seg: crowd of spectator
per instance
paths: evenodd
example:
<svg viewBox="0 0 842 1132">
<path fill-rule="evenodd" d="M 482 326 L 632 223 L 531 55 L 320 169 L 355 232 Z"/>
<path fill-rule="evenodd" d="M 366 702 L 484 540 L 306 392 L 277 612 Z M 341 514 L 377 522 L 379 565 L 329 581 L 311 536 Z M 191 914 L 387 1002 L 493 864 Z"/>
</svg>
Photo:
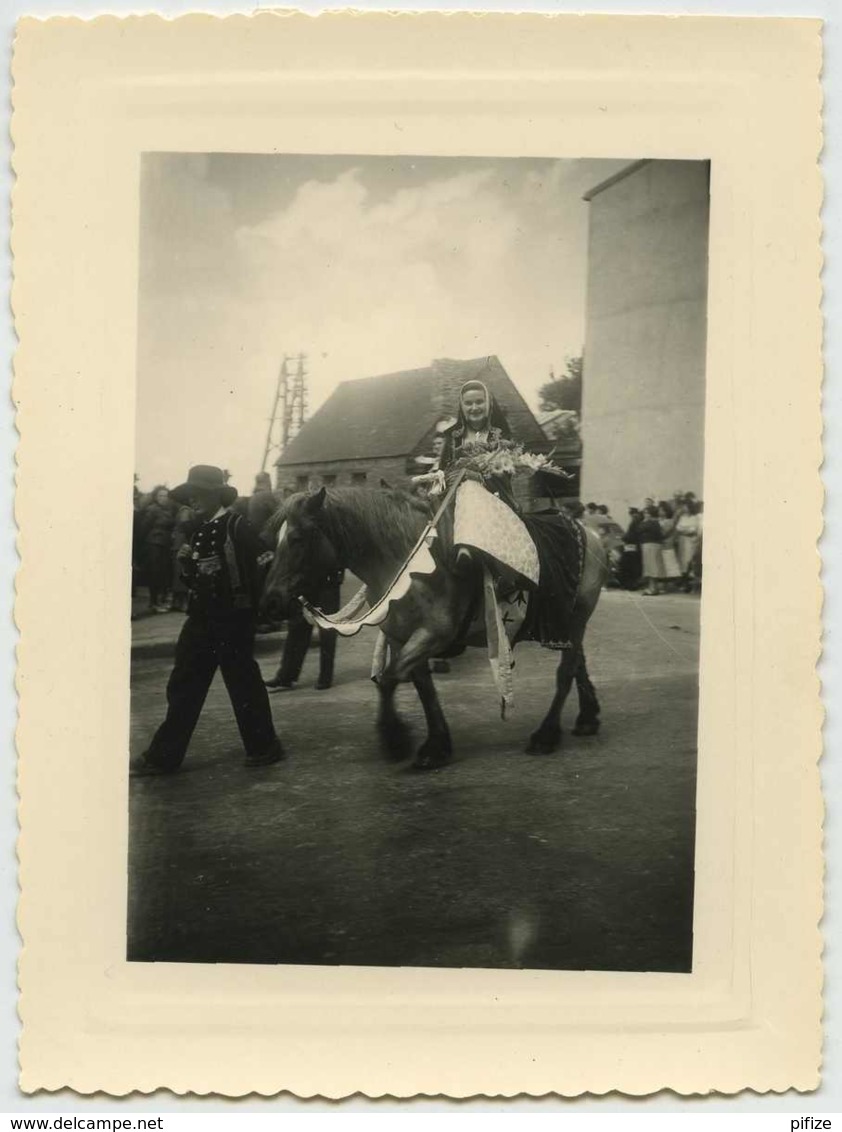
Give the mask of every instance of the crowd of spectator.
<svg viewBox="0 0 842 1132">
<path fill-rule="evenodd" d="M 676 492 L 670 500 L 647 498 L 640 507 L 630 506 L 625 526 L 615 521 L 605 503 L 571 501 L 564 506 L 570 513 L 598 532 L 608 553 L 611 569 L 611 586 L 631 590 L 640 590 L 645 597 L 676 591 L 697 592 L 701 589 L 703 504 L 692 492 Z M 132 559 L 132 594 L 141 584 L 149 588 L 148 612 L 153 615 L 186 610 L 187 591 L 175 562 L 179 552 L 198 527 L 199 519 L 190 508 L 173 502 L 165 485 L 158 485 L 145 494 L 135 488 Z M 255 531 L 261 531 L 280 503 L 268 473 L 258 473 L 251 496 L 238 497 L 232 508 L 246 517 Z"/>
<path fill-rule="evenodd" d="M 149 591 L 148 614 L 159 614 L 186 611 L 187 589 L 176 564 L 179 551 L 190 539 L 201 521 L 190 507 L 177 504 L 170 496 L 167 486 L 158 485 L 145 494 L 135 486 L 132 545 L 132 595 L 143 585 Z M 238 497 L 232 508 L 245 516 L 256 531 L 261 531 L 278 506 L 278 498 L 271 485 L 269 473 L 258 473 L 252 496 Z"/>
<path fill-rule="evenodd" d="M 611 585 L 630 590 L 640 590 L 644 596 L 656 596 L 669 592 L 700 592 L 702 579 L 702 549 L 703 503 L 691 492 L 676 492 L 670 500 L 647 498 L 640 507 L 630 506 L 625 527 L 614 520 L 605 504 L 575 502 L 567 505 L 573 515 L 598 532 L 608 553 L 611 566 Z"/>
</svg>

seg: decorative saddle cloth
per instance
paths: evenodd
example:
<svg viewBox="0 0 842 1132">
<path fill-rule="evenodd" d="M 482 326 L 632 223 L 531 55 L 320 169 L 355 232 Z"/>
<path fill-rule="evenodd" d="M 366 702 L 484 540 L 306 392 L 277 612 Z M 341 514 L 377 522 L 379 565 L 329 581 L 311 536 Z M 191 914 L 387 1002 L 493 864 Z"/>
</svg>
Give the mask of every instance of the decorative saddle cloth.
<svg viewBox="0 0 842 1132">
<path fill-rule="evenodd" d="M 572 616 L 583 574 L 586 534 L 583 525 L 565 513 L 553 511 L 523 515 L 519 520 L 527 530 L 535 546 L 540 566 L 540 580 L 537 586 L 518 586 L 517 580 L 506 570 L 501 571 L 492 565 L 493 590 L 511 642 L 534 641 L 549 649 L 563 649 L 571 644 Z M 481 644 L 486 625 L 478 586 L 475 601 L 445 656 L 457 656 L 469 645 Z M 482 593 L 487 594 L 487 578 Z"/>
<path fill-rule="evenodd" d="M 531 595 L 525 621 L 517 639 L 536 641 L 546 648 L 557 649 L 569 647 L 572 633 L 572 617 L 583 575 L 586 549 L 586 533 L 583 525 L 563 511 L 524 514 L 523 521 L 536 546 L 540 564 L 540 584 Z"/>
</svg>

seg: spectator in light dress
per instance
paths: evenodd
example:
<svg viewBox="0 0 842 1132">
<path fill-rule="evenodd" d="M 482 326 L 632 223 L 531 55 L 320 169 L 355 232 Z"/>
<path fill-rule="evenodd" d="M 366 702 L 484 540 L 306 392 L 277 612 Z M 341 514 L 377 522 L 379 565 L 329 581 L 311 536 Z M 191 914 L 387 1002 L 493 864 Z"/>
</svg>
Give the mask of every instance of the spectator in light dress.
<svg viewBox="0 0 842 1132">
<path fill-rule="evenodd" d="M 676 543 L 675 530 L 677 522 L 677 517 L 671 505 L 665 501 L 661 501 L 658 508 L 658 517 L 662 532 L 661 556 L 665 585 L 669 586 L 677 582 L 681 578 L 682 573 L 676 551 Z"/>
<path fill-rule="evenodd" d="M 675 532 L 679 562 L 685 589 L 689 591 L 700 578 L 700 570 L 697 574 L 700 556 L 701 536 L 701 515 L 700 506 L 694 499 L 687 496 L 685 503 L 685 507 L 676 524 Z"/>
<path fill-rule="evenodd" d="M 642 573 L 647 587 L 642 591 L 644 596 L 655 596 L 662 593 L 664 572 L 661 548 L 663 533 L 658 517 L 658 509 L 652 504 L 646 507 L 643 518 L 638 527 L 637 534 L 640 542 Z"/>
</svg>

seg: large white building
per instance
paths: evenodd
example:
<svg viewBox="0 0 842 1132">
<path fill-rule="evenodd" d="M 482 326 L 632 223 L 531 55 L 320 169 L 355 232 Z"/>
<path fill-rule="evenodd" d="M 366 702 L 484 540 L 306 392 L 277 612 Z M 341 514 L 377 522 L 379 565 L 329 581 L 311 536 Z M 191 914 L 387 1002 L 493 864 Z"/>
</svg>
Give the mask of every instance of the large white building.
<svg viewBox="0 0 842 1132">
<path fill-rule="evenodd" d="M 647 160 L 635 162 L 585 195 L 590 207 L 587 312 L 582 415 L 583 456 L 581 500 L 606 503 L 621 522 L 628 505 L 638 505 L 645 497 L 668 498 L 678 489 L 702 496 L 703 466 L 709 197 L 709 163 L 696 161 Z"/>
</svg>

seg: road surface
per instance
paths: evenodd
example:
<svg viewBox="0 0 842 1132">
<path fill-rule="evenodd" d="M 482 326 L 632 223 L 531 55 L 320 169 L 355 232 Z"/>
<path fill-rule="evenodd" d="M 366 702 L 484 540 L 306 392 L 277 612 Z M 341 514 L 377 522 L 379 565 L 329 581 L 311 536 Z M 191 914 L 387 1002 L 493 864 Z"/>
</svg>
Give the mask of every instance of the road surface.
<svg viewBox="0 0 842 1132">
<path fill-rule="evenodd" d="M 562 749 L 552 756 L 527 756 L 522 749 L 552 696 L 556 657 L 532 644 L 516 650 L 515 710 L 502 722 L 487 659 L 481 650 L 469 650 L 437 682 L 456 746 L 454 764 L 422 775 L 381 759 L 374 730 L 376 690 L 368 678 L 373 640 L 368 631 L 340 644 L 335 688 L 316 692 L 316 656 L 310 655 L 298 690 L 271 696 L 273 714 L 290 757 L 276 766 L 247 770 L 225 688 L 217 675 L 182 771 L 175 776 L 131 780 L 128 953 L 131 960 L 617 970 L 684 971 L 691 969 L 699 600 L 682 594 L 651 598 L 610 591 L 604 594 L 586 639 L 590 672 L 603 706 L 603 731 L 595 738 L 565 737 Z M 162 716 L 169 659 L 136 659 L 132 672 L 132 752 L 141 752 Z M 412 688 L 399 691 L 399 706 L 421 741 L 424 723 Z M 264 675 L 273 674 L 276 657 L 260 657 Z M 576 714 L 573 701 L 562 719 L 567 733 Z"/>
</svg>

